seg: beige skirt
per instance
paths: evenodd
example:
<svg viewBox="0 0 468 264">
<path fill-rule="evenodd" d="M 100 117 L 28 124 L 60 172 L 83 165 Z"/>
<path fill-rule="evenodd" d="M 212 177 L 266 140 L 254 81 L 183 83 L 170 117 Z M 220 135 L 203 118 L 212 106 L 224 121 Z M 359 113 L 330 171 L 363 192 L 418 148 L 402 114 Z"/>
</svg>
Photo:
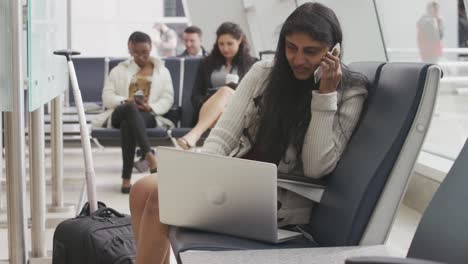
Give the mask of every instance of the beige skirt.
<svg viewBox="0 0 468 264">
<path fill-rule="evenodd" d="M 280 207 L 278 211 L 278 227 L 289 225 L 309 224 L 311 212 L 315 202 L 288 190 L 282 188 L 278 188 L 278 200 Z"/>
</svg>

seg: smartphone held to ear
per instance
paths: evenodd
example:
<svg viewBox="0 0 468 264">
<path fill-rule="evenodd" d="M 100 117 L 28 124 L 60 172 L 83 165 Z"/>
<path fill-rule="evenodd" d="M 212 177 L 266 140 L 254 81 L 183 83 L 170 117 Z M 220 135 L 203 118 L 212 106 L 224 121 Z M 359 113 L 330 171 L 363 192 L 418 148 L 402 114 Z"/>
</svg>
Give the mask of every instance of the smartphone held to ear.
<svg viewBox="0 0 468 264">
<path fill-rule="evenodd" d="M 322 68 L 320 65 L 314 72 L 314 79 L 315 83 L 318 83 L 320 80 L 322 76 Z M 341 51 L 340 43 L 336 43 L 334 47 L 332 48 L 331 53 L 334 56 L 339 56 L 339 55 Z"/>
</svg>

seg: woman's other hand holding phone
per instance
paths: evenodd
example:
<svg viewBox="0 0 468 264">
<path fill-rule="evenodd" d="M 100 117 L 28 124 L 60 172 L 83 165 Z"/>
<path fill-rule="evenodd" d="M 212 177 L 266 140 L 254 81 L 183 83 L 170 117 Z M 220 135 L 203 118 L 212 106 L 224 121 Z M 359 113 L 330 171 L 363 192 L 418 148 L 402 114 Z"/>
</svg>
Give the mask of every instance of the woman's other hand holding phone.
<svg viewBox="0 0 468 264">
<path fill-rule="evenodd" d="M 323 94 L 335 92 L 341 80 L 342 76 L 342 72 L 341 65 L 339 57 L 339 49 L 333 49 L 332 52 L 328 51 L 324 56 L 320 65 L 322 68 L 322 75 L 319 88 L 319 93 Z"/>
<path fill-rule="evenodd" d="M 150 112 L 151 110 L 151 108 L 148 103 L 148 99 L 145 97 L 143 100 L 139 99 L 137 101 L 135 97 L 135 101 L 139 110 L 146 112 Z"/>
</svg>

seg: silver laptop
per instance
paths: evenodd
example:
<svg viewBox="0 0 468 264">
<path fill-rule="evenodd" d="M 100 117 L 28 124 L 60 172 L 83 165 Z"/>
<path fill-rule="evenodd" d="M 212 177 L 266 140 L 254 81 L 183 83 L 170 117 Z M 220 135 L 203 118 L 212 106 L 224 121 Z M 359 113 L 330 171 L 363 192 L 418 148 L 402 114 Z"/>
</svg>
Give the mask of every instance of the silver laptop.
<svg viewBox="0 0 468 264">
<path fill-rule="evenodd" d="M 165 147 L 157 148 L 160 221 L 166 224 L 220 233 L 267 242 L 278 243 L 302 236 L 301 233 L 278 229 L 277 224 L 277 167 L 273 164 L 242 159 L 225 157 L 179 150 Z"/>
</svg>

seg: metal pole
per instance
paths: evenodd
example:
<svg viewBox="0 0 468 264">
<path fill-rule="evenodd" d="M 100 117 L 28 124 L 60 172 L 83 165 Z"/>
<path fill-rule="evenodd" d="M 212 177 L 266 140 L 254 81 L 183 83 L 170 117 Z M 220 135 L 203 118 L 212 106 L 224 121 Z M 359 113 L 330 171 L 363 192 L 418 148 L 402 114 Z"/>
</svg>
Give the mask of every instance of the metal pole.
<svg viewBox="0 0 468 264">
<path fill-rule="evenodd" d="M 72 49 L 72 18 L 73 14 L 72 9 L 72 0 L 67 0 L 67 11 L 66 9 L 67 15 L 67 47 L 68 49 Z M 65 101 L 64 105 L 65 107 L 69 107 L 70 99 L 70 93 L 69 88 L 70 90 L 69 82 L 67 82 L 67 88 L 65 91 Z"/>
<path fill-rule="evenodd" d="M 3 117 L 3 112 L 0 112 L 0 131 L 2 131 L 0 135 L 0 183 L 3 179 L 3 175 L 4 177 L 3 170 L 3 136 L 4 138 L 3 129 L 3 121 L 2 123 Z M 5 209 L 4 201 L 3 196 L 3 190 L 2 192 L 3 186 L 4 185 L 0 184 L 0 213 L 4 213 Z"/>
<path fill-rule="evenodd" d="M 31 241 L 32 247 L 31 258 L 46 257 L 45 224 L 46 220 L 45 185 L 45 178 L 44 155 L 45 150 L 44 137 L 44 117 L 43 106 L 42 106 L 29 114 L 29 159 L 30 189 L 31 217 Z"/>
<path fill-rule="evenodd" d="M 50 148 L 51 146 L 51 164 L 52 196 L 52 201 L 48 208 L 48 212 L 73 212 L 75 206 L 68 204 L 64 204 L 64 189 L 63 184 L 64 180 L 63 173 L 63 149 L 63 121 L 62 117 L 63 103 L 63 95 L 59 95 L 51 101 L 51 141 Z"/>
<path fill-rule="evenodd" d="M 25 194 L 25 155 L 24 122 L 24 97 L 22 63 L 23 54 L 22 31 L 22 0 L 11 0 L 11 26 L 10 30 L 11 34 L 11 40 L 12 82 L 12 112 L 8 112 L 5 117 L 5 134 L 7 135 L 6 148 L 6 167 L 8 214 L 9 260 L 11 264 L 27 264 L 25 236 L 26 231 Z"/>
<path fill-rule="evenodd" d="M 48 211 L 57 211 L 54 209 L 63 207 L 63 139 L 62 114 L 62 94 L 52 100 L 51 107 L 51 166 L 52 188 L 52 203 Z"/>
</svg>

